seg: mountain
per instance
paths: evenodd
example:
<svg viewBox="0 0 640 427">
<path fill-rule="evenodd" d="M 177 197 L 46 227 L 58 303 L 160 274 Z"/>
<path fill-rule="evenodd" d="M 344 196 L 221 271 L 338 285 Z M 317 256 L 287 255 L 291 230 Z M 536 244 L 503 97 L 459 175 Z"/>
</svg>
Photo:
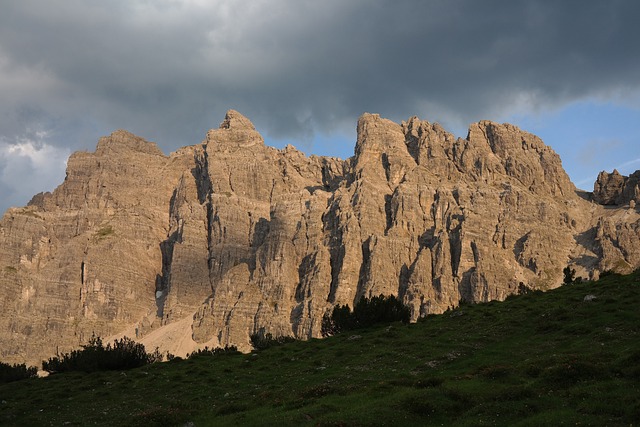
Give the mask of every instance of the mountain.
<svg viewBox="0 0 640 427">
<path fill-rule="evenodd" d="M 248 351 L 250 334 L 290 335 L 302 339 L 321 336 L 322 317 L 338 304 L 352 305 L 365 295 L 394 294 L 410 307 L 413 320 L 467 302 L 501 300 L 523 288 L 550 289 L 563 283 L 563 269 L 569 265 L 582 277 L 596 279 L 602 271 L 628 272 L 640 267 L 639 171 L 629 177 L 601 172 L 592 194 L 578 191 L 564 172 L 559 156 L 535 136 L 513 126 L 484 121 L 471 125 L 466 139 L 456 138 L 437 124 L 413 118 L 399 124 L 368 113 L 358 120 L 355 153 L 349 160 L 305 155 L 290 145 L 281 151 L 267 146 L 250 121 L 239 113 L 230 110 L 218 129 L 210 130 L 201 144 L 182 148 L 166 157 L 154 144 L 120 129 L 99 141 L 95 153 L 79 152 L 69 157 L 66 180 L 52 193 L 35 195 L 27 207 L 8 209 L 0 223 L 0 360 L 35 363 L 56 353 L 75 349 L 95 334 L 105 338 L 125 335 L 179 355 L 198 347 L 234 345 Z"/>
</svg>

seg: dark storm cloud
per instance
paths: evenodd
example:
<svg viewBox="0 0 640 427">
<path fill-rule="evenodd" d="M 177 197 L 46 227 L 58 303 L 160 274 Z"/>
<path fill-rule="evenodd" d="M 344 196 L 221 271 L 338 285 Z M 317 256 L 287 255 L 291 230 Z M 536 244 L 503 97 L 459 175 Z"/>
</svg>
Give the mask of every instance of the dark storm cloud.
<svg viewBox="0 0 640 427">
<path fill-rule="evenodd" d="M 315 133 L 351 132 L 361 112 L 377 112 L 396 121 L 415 115 L 455 127 L 513 112 L 552 107 L 578 98 L 607 96 L 639 89 L 640 3 L 636 1 L 480 1 L 476 0 L 388 1 L 226 1 L 168 0 L 160 1 L 0 0 L 0 141 L 10 145 L 34 131 L 46 131 L 50 147 L 93 148 L 98 136 L 123 127 L 161 144 L 165 151 L 199 142 L 207 129 L 218 125 L 226 109 L 235 108 L 247 115 L 267 137 L 310 140 Z"/>
<path fill-rule="evenodd" d="M 27 98 L 16 96 L 14 108 L 44 109 L 52 119 L 86 115 L 99 122 L 134 126 L 163 138 L 183 139 L 182 135 L 202 134 L 229 107 L 239 108 L 275 136 L 298 137 L 316 130 L 327 131 L 344 119 L 350 124 L 362 111 L 378 111 L 397 119 L 413 114 L 433 114 L 464 121 L 490 116 L 524 101 L 543 105 L 638 85 L 640 31 L 634 21 L 640 14 L 636 1 L 480 1 L 220 2 L 84 2 L 64 1 L 22 1 L 4 5 L 0 28 L 0 48 L 7 65 L 52 78 L 50 89 Z"/>
</svg>

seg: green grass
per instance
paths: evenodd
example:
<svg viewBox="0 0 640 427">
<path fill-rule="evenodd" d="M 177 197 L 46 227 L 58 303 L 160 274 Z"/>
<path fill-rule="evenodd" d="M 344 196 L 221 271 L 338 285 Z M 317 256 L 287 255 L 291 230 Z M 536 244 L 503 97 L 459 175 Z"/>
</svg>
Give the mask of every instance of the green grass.
<svg viewBox="0 0 640 427">
<path fill-rule="evenodd" d="M 111 225 L 107 225 L 98 230 L 94 235 L 94 239 L 100 240 L 105 238 L 114 234 L 115 232 L 112 226 Z"/>
<path fill-rule="evenodd" d="M 637 426 L 640 422 L 640 273 L 627 276 L 610 275 L 598 282 L 569 285 L 546 293 L 536 292 L 499 302 L 471 305 L 409 325 L 396 324 L 355 331 L 322 340 L 287 343 L 248 355 L 203 356 L 148 366 L 124 372 L 70 373 L 0 385 L 0 425 L 71 425 L 178 426 L 261 425 L 360 426 L 371 425 L 446 425 L 469 426 L 496 425 L 513 426 L 578 425 Z M 592 302 L 582 301 L 588 293 L 598 297 Z"/>
</svg>

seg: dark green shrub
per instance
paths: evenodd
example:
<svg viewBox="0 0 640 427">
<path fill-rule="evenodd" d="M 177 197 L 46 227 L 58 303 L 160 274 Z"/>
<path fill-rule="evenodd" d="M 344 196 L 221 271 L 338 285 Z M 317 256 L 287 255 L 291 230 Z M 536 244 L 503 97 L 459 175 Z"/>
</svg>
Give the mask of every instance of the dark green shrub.
<svg viewBox="0 0 640 427">
<path fill-rule="evenodd" d="M 91 372 L 109 370 L 123 370 L 130 369 L 161 361 L 163 357 L 156 348 L 156 353 L 150 354 L 146 353 L 144 345 L 136 342 L 127 337 L 114 341 L 113 345 L 109 344 L 105 347 L 102 342 L 101 338 L 94 335 L 87 345 L 82 346 L 82 350 L 77 350 L 51 358 L 47 361 L 43 361 L 43 370 L 52 373 L 56 373 L 68 371 L 78 371 Z"/>
<path fill-rule="evenodd" d="M 532 291 L 533 290 L 522 282 L 520 282 L 518 286 L 517 294 L 520 295 L 526 295 L 531 293 Z"/>
<path fill-rule="evenodd" d="M 387 296 L 381 295 L 369 299 L 365 298 L 361 299 L 354 309 L 354 315 L 359 326 L 363 327 L 379 323 L 389 323 L 399 321 L 405 323 L 409 323 L 410 317 L 410 310 L 403 303 L 394 296 Z"/>
<path fill-rule="evenodd" d="M 0 363 L 0 383 L 5 383 L 31 378 L 37 377 L 37 367 L 27 367 L 26 364 L 17 364 L 11 365 L 1 362 Z"/>
<path fill-rule="evenodd" d="M 331 315 L 326 315 L 324 316 L 321 328 L 321 333 L 323 337 L 334 335 L 343 330 L 349 330 L 357 328 L 356 320 L 348 305 L 335 306 Z"/>
<path fill-rule="evenodd" d="M 147 363 L 155 363 L 162 362 L 165 360 L 169 360 L 170 356 L 171 358 L 176 357 L 169 352 L 163 353 L 160 352 L 158 347 L 157 346 L 153 353 L 148 353 L 147 356 Z"/>
<path fill-rule="evenodd" d="M 563 274 L 564 276 L 563 280 L 563 284 L 570 284 L 574 283 L 576 271 L 568 266 L 563 269 Z"/>
<path fill-rule="evenodd" d="M 223 355 L 240 354 L 236 346 L 225 346 L 224 348 L 220 347 L 210 349 L 207 347 L 195 351 L 187 355 L 187 358 L 192 359 L 190 358 L 201 356 L 214 356 Z"/>
<path fill-rule="evenodd" d="M 288 336 L 281 336 L 275 337 L 270 333 L 264 333 L 264 330 L 259 332 L 255 333 L 250 336 L 250 341 L 252 345 L 255 350 L 263 350 L 274 346 L 279 345 L 286 343 L 295 341 L 295 338 Z"/>
<path fill-rule="evenodd" d="M 331 316 L 325 316 L 322 325 L 322 336 L 328 336 L 333 335 L 343 331 L 366 327 L 381 323 L 389 323 L 400 321 L 404 323 L 408 323 L 410 319 L 410 310 L 399 300 L 394 295 L 388 296 L 380 295 L 380 296 L 369 298 L 362 298 L 355 307 L 352 313 L 347 305 L 334 307 Z"/>
<path fill-rule="evenodd" d="M 580 276 L 576 277 L 576 270 L 571 268 L 568 266 L 563 269 L 563 273 L 564 277 L 563 280 L 563 284 L 578 284 L 582 283 L 584 279 Z"/>
</svg>

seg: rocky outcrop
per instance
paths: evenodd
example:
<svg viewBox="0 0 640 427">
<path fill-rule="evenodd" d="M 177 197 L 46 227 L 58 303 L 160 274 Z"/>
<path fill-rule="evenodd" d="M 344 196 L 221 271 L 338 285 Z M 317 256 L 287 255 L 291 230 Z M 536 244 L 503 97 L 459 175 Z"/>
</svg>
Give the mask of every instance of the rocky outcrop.
<svg viewBox="0 0 640 427">
<path fill-rule="evenodd" d="M 594 185 L 593 200 L 608 207 L 597 219 L 591 233 L 594 243 L 595 256 L 592 257 L 597 271 L 615 271 L 623 273 L 629 273 L 637 269 L 640 262 L 640 218 L 636 206 L 640 199 L 640 170 L 629 176 L 623 176 L 615 169 L 611 174 L 603 171 L 599 175 Z"/>
<path fill-rule="evenodd" d="M 268 333 L 306 338 L 321 336 L 322 318 L 337 304 L 353 305 L 363 296 L 394 294 L 412 309 L 412 320 L 467 302 L 501 300 L 523 287 L 547 289 L 561 285 L 563 267 L 572 265 L 585 277 L 595 277 L 603 270 L 626 271 L 640 266 L 640 218 L 629 202 L 638 198 L 638 173 L 621 180 L 601 173 L 591 203 L 576 193 L 556 154 L 538 138 L 513 126 L 484 121 L 471 125 L 467 138 L 456 138 L 438 125 L 414 117 L 400 124 L 366 113 L 357 121 L 358 136 L 353 157 L 347 160 L 314 156 L 308 157 L 290 146 L 280 150 L 268 147 L 247 118 L 230 110 L 219 128 L 208 132 L 204 141 L 166 156 L 153 144 L 121 130 L 99 141 L 96 153 L 76 153 L 69 158 L 66 181 L 51 194 L 38 194 L 26 208 L 9 209 L 0 224 L 0 360 L 37 362 L 58 352 L 78 347 L 94 333 L 104 337 L 126 335 L 177 354 L 202 346 L 234 345 L 248 351 L 250 334 Z M 603 207 L 611 202 L 628 204 L 623 208 Z"/>
<path fill-rule="evenodd" d="M 615 168 L 611 174 L 604 171 L 600 172 L 594 186 L 593 198 L 598 203 L 604 205 L 624 205 L 630 203 L 634 205 L 640 201 L 640 170 L 629 176 L 622 176 Z"/>
</svg>

